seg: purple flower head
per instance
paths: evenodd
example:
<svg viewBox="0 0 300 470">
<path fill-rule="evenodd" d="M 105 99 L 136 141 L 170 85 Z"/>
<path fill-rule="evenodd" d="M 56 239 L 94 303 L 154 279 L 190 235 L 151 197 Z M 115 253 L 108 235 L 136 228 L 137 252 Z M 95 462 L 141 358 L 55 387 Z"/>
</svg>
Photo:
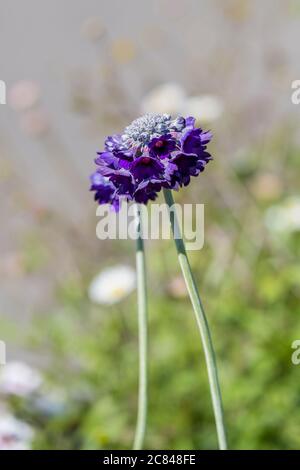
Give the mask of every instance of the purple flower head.
<svg viewBox="0 0 300 470">
<path fill-rule="evenodd" d="M 174 119 L 169 114 L 147 114 L 135 120 L 125 128 L 124 133 L 110 136 L 105 140 L 105 151 L 99 152 L 95 162 L 98 170 L 91 176 L 91 190 L 95 192 L 95 198 L 99 204 L 111 203 L 115 210 L 119 210 L 121 200 L 131 200 L 145 204 L 150 200 L 154 200 L 162 188 L 177 189 L 182 186 L 189 184 L 191 176 L 197 176 L 204 170 L 205 166 L 212 158 L 207 151 L 207 145 L 213 137 L 211 133 L 195 127 L 195 119 L 191 117 L 186 118 L 179 116 Z"/>
</svg>

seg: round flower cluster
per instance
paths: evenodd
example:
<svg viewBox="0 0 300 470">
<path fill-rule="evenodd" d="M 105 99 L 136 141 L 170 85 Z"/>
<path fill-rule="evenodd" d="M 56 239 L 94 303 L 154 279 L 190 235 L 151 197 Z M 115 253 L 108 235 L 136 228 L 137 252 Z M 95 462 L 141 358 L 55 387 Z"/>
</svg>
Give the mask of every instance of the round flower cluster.
<svg viewBox="0 0 300 470">
<path fill-rule="evenodd" d="M 125 128 L 124 133 L 110 136 L 105 140 L 105 150 L 99 153 L 95 161 L 98 169 L 91 175 L 91 190 L 95 192 L 95 199 L 100 204 L 111 203 L 115 210 L 119 210 L 122 199 L 135 201 L 139 203 L 145 203 L 156 198 L 159 191 L 163 188 L 178 190 L 181 186 L 185 186 L 189 184 L 191 176 L 196 176 L 203 171 L 207 162 L 212 159 L 206 148 L 212 137 L 212 133 L 195 127 L 195 121 L 193 117 L 184 118 L 179 116 L 173 120 L 169 114 L 147 114 L 135 120 Z"/>
</svg>

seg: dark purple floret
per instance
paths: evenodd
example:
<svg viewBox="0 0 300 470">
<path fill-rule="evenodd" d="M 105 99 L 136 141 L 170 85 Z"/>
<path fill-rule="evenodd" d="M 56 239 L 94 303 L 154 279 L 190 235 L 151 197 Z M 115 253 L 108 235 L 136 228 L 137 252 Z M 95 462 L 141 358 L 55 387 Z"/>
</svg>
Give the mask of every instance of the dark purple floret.
<svg viewBox="0 0 300 470">
<path fill-rule="evenodd" d="M 145 204 L 150 200 L 154 200 L 162 188 L 167 188 L 177 190 L 182 186 L 189 184 L 191 176 L 197 176 L 204 170 L 205 166 L 212 158 L 207 151 L 207 145 L 212 137 L 212 133 L 195 127 L 195 120 L 192 116 L 186 118 L 179 116 L 173 119 L 167 114 L 148 114 L 135 120 L 124 130 L 123 134 L 117 134 L 107 137 L 104 151 L 100 152 L 95 160 L 98 169 L 91 177 L 91 190 L 95 192 L 95 198 L 99 204 L 111 203 L 115 210 L 119 210 L 121 200 L 131 200 Z"/>
<path fill-rule="evenodd" d="M 157 160 L 149 156 L 141 156 L 134 160 L 130 168 L 130 170 L 136 182 L 139 183 L 145 180 L 157 179 L 163 176 L 164 166 Z"/>
<path fill-rule="evenodd" d="M 155 158 L 159 158 L 161 159 L 170 157 L 172 150 L 173 152 L 176 148 L 176 138 L 172 137 L 171 134 L 167 134 L 162 136 L 153 138 L 150 142 L 148 146 L 150 155 Z"/>
<path fill-rule="evenodd" d="M 190 153 L 195 154 L 201 157 L 201 154 L 205 148 L 205 145 L 210 141 L 212 136 L 210 132 L 204 132 L 199 128 L 189 130 L 182 136 L 181 141 L 181 147 L 184 153 Z"/>
<path fill-rule="evenodd" d="M 90 190 L 95 192 L 95 198 L 99 203 L 100 204 L 104 204 L 112 202 L 112 199 L 116 189 L 112 182 L 107 178 L 103 177 L 101 174 L 96 171 L 95 173 L 91 175 L 91 186 Z"/>
<path fill-rule="evenodd" d="M 138 186 L 134 194 L 134 200 L 139 203 L 143 203 L 146 204 L 150 200 L 155 200 L 162 186 L 159 182 L 154 182 L 147 180 L 149 181 L 144 181 L 138 185 Z"/>
</svg>

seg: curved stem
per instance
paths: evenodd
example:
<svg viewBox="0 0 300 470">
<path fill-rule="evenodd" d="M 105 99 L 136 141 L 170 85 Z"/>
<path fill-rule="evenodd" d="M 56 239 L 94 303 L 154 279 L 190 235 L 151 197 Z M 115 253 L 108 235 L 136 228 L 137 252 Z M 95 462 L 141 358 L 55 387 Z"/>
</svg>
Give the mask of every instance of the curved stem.
<svg viewBox="0 0 300 470">
<path fill-rule="evenodd" d="M 216 360 L 213 345 L 207 320 L 194 278 L 192 273 L 182 237 L 180 234 L 175 208 L 170 213 L 170 220 L 173 233 L 176 246 L 178 255 L 179 262 L 193 307 L 203 346 L 207 368 L 211 395 L 217 431 L 219 446 L 221 450 L 227 450 L 227 444 L 225 428 L 221 394 L 217 370 Z M 174 204 L 173 196 L 170 190 L 164 189 L 165 200 L 170 209 Z"/>
<path fill-rule="evenodd" d="M 141 219 L 138 205 L 136 203 L 136 212 L 138 237 L 136 244 L 136 260 L 137 282 L 138 308 L 139 347 L 139 382 L 138 405 L 138 410 L 136 428 L 134 442 L 133 446 L 134 450 L 138 450 L 142 449 L 146 430 L 147 410 L 147 326 L 147 301 L 146 278 L 145 260 L 144 243 L 141 232 Z"/>
</svg>

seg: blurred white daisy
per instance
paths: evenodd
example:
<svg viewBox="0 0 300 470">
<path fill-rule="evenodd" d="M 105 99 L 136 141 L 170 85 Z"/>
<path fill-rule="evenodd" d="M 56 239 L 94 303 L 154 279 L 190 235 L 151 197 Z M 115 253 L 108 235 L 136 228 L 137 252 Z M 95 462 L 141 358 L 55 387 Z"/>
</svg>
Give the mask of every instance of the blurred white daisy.
<svg viewBox="0 0 300 470">
<path fill-rule="evenodd" d="M 197 123 L 208 123 L 217 120 L 223 114 L 224 106 L 221 98 L 215 95 L 205 94 L 206 95 L 188 96 L 185 89 L 182 86 L 175 82 L 170 82 L 159 85 L 146 94 L 142 101 L 141 110 L 144 113 L 168 113 L 174 116 L 179 114 L 185 116 L 195 116 Z"/>
<path fill-rule="evenodd" d="M 1 368 L 0 377 L 0 392 L 4 394 L 10 395 L 14 395 L 22 397 L 26 397 L 35 391 L 41 386 L 42 382 L 42 378 L 39 372 L 26 364 L 21 362 L 10 362 Z"/>
<path fill-rule="evenodd" d="M 96 303 L 102 304 L 111 305 L 120 301 L 131 293 L 136 287 L 136 273 L 130 266 L 124 265 L 117 265 L 115 266 L 104 270 L 95 277 L 90 284 L 88 292 L 90 300 Z"/>
<path fill-rule="evenodd" d="M 189 97 L 185 100 L 184 106 L 181 113 L 185 116 L 195 116 L 197 123 L 205 122 L 211 122 L 216 120 L 221 117 L 224 109 L 223 103 L 220 98 L 214 95 L 201 95 L 197 96 L 193 96 Z"/>
<path fill-rule="evenodd" d="M 265 218 L 265 222 L 268 228 L 273 231 L 279 233 L 285 232 L 289 233 L 293 232 L 300 231 L 300 197 L 291 197 L 286 199 L 282 204 L 270 207 L 266 212 Z"/>
<path fill-rule="evenodd" d="M 0 417 L 0 450 L 29 450 L 31 446 L 31 442 L 33 438 L 34 434 L 33 429 L 27 424 L 17 419 L 13 416 L 9 414 L 5 414 Z"/>
<path fill-rule="evenodd" d="M 170 82 L 163 84 L 159 85 L 151 90 L 143 99 L 141 105 L 141 109 L 142 113 L 167 113 L 172 115 L 176 115 L 181 113 L 186 99 L 186 93 L 183 87 L 176 83 Z"/>
</svg>

